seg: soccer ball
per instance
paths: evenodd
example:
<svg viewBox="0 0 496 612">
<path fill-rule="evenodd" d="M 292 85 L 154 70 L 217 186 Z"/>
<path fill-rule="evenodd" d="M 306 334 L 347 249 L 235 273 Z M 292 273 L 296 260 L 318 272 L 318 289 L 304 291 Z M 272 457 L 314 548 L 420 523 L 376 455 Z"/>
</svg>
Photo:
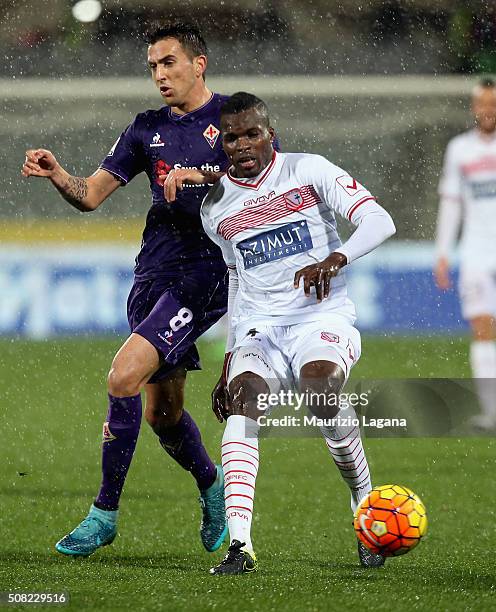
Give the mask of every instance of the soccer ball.
<svg viewBox="0 0 496 612">
<path fill-rule="evenodd" d="M 406 487 L 398 485 L 384 485 L 375 488 L 362 501 L 355 513 L 354 520 L 354 527 L 358 538 L 371 552 L 380 554 L 387 557 L 405 554 L 417 546 L 421 538 L 427 533 L 427 517 L 425 507 L 418 496 Z"/>
</svg>

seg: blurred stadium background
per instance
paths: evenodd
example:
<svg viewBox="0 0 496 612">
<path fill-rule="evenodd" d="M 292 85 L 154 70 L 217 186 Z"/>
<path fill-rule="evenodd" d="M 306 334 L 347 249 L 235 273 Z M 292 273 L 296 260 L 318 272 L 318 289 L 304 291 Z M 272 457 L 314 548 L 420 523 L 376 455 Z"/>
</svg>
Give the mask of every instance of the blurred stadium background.
<svg viewBox="0 0 496 612">
<path fill-rule="evenodd" d="M 131 269 L 149 200 L 146 179 L 141 176 L 89 217 L 73 212 L 44 181 L 22 181 L 18 172 L 25 148 L 39 146 L 50 147 L 75 174 L 89 175 L 136 113 L 161 102 L 146 74 L 145 48 L 140 37 L 150 21 L 172 14 L 189 18 L 192 12 L 203 28 L 210 47 L 208 78 L 211 88 L 227 93 L 246 88 L 267 99 L 284 149 L 322 153 L 351 172 L 374 193 L 394 217 L 399 232 L 391 243 L 350 270 L 351 293 L 357 301 L 361 330 L 379 333 L 386 331 L 430 333 L 464 330 L 455 293 L 439 295 L 431 281 L 432 249 L 437 206 L 437 182 L 446 140 L 469 126 L 468 101 L 475 74 L 496 68 L 496 10 L 491 2 L 366 1 L 254 2 L 239 0 L 233 3 L 152 1 L 140 2 L 51 0 L 41 12 L 39 3 L 0 1 L 2 63 L 0 67 L 3 121 L 0 126 L 3 185 L 0 197 L 0 333 L 41 338 L 54 334 L 125 333 L 124 298 L 131 279 Z"/>
</svg>

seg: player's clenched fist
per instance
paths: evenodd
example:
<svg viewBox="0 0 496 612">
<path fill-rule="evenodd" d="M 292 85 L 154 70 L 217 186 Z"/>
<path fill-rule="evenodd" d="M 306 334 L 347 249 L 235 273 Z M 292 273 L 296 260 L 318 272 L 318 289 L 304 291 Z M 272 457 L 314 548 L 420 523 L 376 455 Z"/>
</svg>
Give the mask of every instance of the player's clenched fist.
<svg viewBox="0 0 496 612">
<path fill-rule="evenodd" d="M 41 177 L 50 177 L 57 168 L 58 167 L 58 163 L 54 155 L 49 150 L 41 149 L 31 149 L 26 151 L 26 155 L 21 174 L 26 177 L 32 176 Z"/>
<path fill-rule="evenodd" d="M 229 408 L 230 406 L 229 401 L 229 397 L 225 381 L 221 377 L 211 393 L 212 409 L 218 421 L 222 423 L 224 419 L 226 421 L 230 413 Z"/>
<path fill-rule="evenodd" d="M 294 288 L 297 289 L 300 284 L 300 280 L 303 279 L 303 283 L 305 295 L 309 298 L 311 286 L 315 287 L 317 300 L 319 302 L 328 297 L 330 290 L 330 284 L 331 278 L 335 277 L 343 266 L 347 264 L 347 259 L 345 255 L 340 253 L 334 252 L 329 255 L 326 259 L 321 262 L 307 266 L 302 269 L 297 271 L 294 278 Z"/>
</svg>

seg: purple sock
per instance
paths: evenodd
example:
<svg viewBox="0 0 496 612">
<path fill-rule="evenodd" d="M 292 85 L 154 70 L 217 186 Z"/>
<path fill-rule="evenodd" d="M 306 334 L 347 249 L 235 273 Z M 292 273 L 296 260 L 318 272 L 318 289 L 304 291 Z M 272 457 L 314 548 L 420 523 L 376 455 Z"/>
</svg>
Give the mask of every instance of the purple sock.
<svg viewBox="0 0 496 612">
<path fill-rule="evenodd" d="M 180 419 L 176 425 L 167 428 L 163 430 L 159 437 L 160 443 L 166 452 L 178 463 L 186 470 L 191 472 L 197 483 L 200 490 L 205 490 L 211 486 L 216 478 L 216 467 L 210 459 L 202 442 L 200 432 L 194 421 L 187 411 L 184 410 Z"/>
<path fill-rule="evenodd" d="M 117 510 L 121 493 L 136 445 L 140 428 L 142 411 L 141 398 L 139 394 L 132 397 L 118 398 L 109 394 L 109 409 L 103 431 L 102 462 L 102 482 L 100 490 L 94 505 L 103 510 Z"/>
</svg>

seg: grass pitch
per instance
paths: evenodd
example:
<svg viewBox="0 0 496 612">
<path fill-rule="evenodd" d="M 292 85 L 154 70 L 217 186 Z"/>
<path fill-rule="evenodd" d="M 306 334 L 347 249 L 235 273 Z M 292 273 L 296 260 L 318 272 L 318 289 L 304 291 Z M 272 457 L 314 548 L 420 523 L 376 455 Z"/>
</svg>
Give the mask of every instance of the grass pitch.
<svg viewBox="0 0 496 612">
<path fill-rule="evenodd" d="M 194 481 L 165 455 L 145 423 L 122 499 L 118 539 L 88 559 L 69 559 L 56 553 L 53 544 L 84 517 L 99 485 L 99 444 L 106 408 L 105 376 L 119 339 L 40 342 L 0 341 L 0 413 L 3 430 L 0 445 L 0 590 L 54 592 L 64 590 L 70 593 L 70 607 L 79 610 L 263 610 L 363 610 L 488 611 L 496 609 L 494 467 L 495 439 L 368 439 L 366 445 L 375 483 L 397 482 L 409 486 L 421 496 L 427 507 L 431 531 L 413 553 L 388 561 L 385 569 L 377 571 L 359 569 L 347 493 L 321 439 L 272 439 L 262 440 L 253 535 L 260 566 L 258 574 L 228 578 L 210 577 L 206 570 L 223 556 L 226 547 L 211 555 L 202 550 L 198 535 L 200 513 Z M 363 355 L 354 375 L 365 377 L 468 377 L 466 340 L 364 339 Z M 204 372 L 190 374 L 186 405 L 197 420 L 211 454 L 218 459 L 223 427 L 215 421 L 209 407 L 210 391 L 219 371 L 221 355 L 217 347 L 203 345 Z"/>
</svg>

